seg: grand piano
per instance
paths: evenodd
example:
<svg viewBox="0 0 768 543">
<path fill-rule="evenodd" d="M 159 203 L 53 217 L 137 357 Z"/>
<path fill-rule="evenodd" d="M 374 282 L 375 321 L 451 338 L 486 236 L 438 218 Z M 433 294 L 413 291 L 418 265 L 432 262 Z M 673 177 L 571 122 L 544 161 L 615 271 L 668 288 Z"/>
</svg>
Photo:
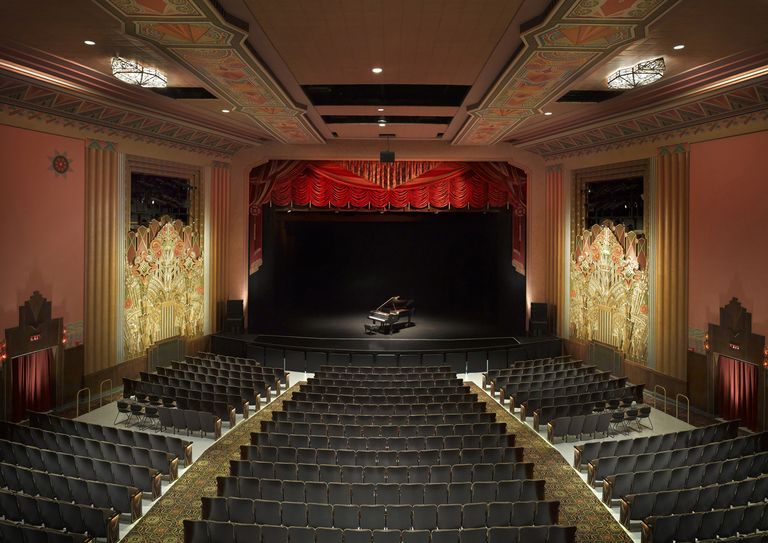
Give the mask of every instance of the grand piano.
<svg viewBox="0 0 768 543">
<path fill-rule="evenodd" d="M 394 296 L 369 313 L 368 317 L 373 323 L 364 325 L 366 334 L 385 333 L 389 334 L 403 328 L 413 326 L 412 318 L 414 311 L 414 301 L 400 298 L 399 296 Z"/>
</svg>

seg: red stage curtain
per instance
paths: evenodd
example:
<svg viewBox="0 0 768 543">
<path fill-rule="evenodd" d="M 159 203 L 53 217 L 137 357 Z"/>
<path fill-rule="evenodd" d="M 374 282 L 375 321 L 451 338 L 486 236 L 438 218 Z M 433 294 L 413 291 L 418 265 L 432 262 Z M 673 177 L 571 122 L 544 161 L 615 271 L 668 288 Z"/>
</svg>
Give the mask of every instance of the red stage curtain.
<svg viewBox="0 0 768 543">
<path fill-rule="evenodd" d="M 718 360 L 718 394 L 720 415 L 726 419 L 741 419 L 742 425 L 752 429 L 756 429 L 757 415 L 757 393 L 758 367 L 753 364 L 729 358 L 721 355 Z"/>
<path fill-rule="evenodd" d="M 249 194 L 250 214 L 250 224 L 249 273 L 255 273 L 261 265 L 262 261 L 263 233 L 262 215 L 261 210 L 264 203 L 268 201 L 274 186 L 277 181 L 284 178 L 292 178 L 300 174 L 306 166 L 306 162 L 300 161 L 270 161 L 253 169 L 250 174 Z"/>
<path fill-rule="evenodd" d="M 509 206 L 513 207 L 513 264 L 519 273 L 525 274 L 526 178 L 520 170 L 504 162 L 443 162 L 396 186 L 379 184 L 347 169 L 343 163 L 327 161 L 271 161 L 255 169 L 251 175 L 251 247 L 250 270 L 253 274 L 261 265 L 262 227 L 261 206 L 268 201 L 278 206 L 350 208 L 397 209 L 407 208 L 422 209 L 430 207 L 438 209 L 500 207 Z"/>
<path fill-rule="evenodd" d="M 49 410 L 53 406 L 50 365 L 53 360 L 53 353 L 51 348 L 14 358 L 12 361 L 13 367 L 13 420 L 21 420 L 25 418 L 27 410 L 40 411 Z"/>
</svg>

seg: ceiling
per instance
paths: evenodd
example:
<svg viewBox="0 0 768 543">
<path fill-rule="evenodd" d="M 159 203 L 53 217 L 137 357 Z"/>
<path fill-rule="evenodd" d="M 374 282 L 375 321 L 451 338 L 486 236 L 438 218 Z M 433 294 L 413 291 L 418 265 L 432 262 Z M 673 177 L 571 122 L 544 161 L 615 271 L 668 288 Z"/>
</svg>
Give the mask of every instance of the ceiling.
<svg viewBox="0 0 768 543">
<path fill-rule="evenodd" d="M 226 139 L 229 151 L 261 142 L 284 144 L 321 144 L 334 140 L 374 140 L 387 135 L 401 140 L 441 140 L 447 144 L 484 146 L 509 141 L 544 155 L 567 144 L 555 139 L 601 123 L 647 114 L 662 104 L 679 104 L 710 94 L 715 82 L 754 69 L 751 81 L 739 80 L 733 84 L 765 82 L 768 51 L 768 1 L 758 0 L 292 0 L 7 0 L 0 4 L 0 18 L 8 22 L 0 39 L 0 76 L 0 101 L 22 106 L 41 86 L 104 105 L 118 105 L 148 120 L 135 126 L 135 131 L 148 130 L 158 113 L 169 124 L 188 125 Z M 570 90 L 607 90 L 606 77 L 617 68 L 663 55 L 667 70 L 659 83 L 625 92 L 599 103 L 564 103 L 556 101 Z M 213 95 L 208 99 L 175 99 L 115 81 L 110 75 L 110 58 L 118 54 L 165 70 L 170 87 L 201 88 Z M 759 89 L 750 108 L 768 107 Z M 56 109 L 60 97 L 35 107 Z M 379 75 L 370 71 L 375 65 L 384 69 Z M 109 122 L 105 114 L 92 122 Z"/>
</svg>

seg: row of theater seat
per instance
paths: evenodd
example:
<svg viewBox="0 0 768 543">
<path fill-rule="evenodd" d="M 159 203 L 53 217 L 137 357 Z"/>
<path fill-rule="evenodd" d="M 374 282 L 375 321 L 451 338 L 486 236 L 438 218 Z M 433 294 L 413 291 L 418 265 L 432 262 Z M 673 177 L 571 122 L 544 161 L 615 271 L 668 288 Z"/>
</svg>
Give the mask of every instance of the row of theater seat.
<svg viewBox="0 0 768 543">
<path fill-rule="evenodd" d="M 53 500 L 46 498 L 29 496 L 25 494 L 6 491 L 0 491 L 0 514 L 7 520 L 16 521 L 35 526 L 42 526 L 56 530 L 63 530 L 79 534 L 85 534 L 99 538 L 105 538 L 108 543 L 116 543 L 118 536 L 119 515 L 110 509 L 97 508 Z"/>
<path fill-rule="evenodd" d="M 289 447 L 299 449 L 308 447 L 317 450 L 323 449 L 376 450 L 386 453 L 396 453 L 400 451 L 419 451 L 427 449 L 478 449 L 496 447 L 507 447 L 515 445 L 515 438 L 513 434 L 498 433 L 488 434 L 472 434 L 441 436 L 381 437 L 367 437 L 309 436 L 305 434 L 293 434 L 253 432 L 251 436 L 251 444 L 258 445 L 268 445 L 278 447 Z M 318 463 L 335 463 L 335 461 L 325 461 L 321 459 Z M 382 457 L 382 464 L 386 461 L 385 454 Z M 312 460 L 299 460 L 303 462 L 315 462 Z"/>
<path fill-rule="evenodd" d="M 217 477 L 217 495 L 224 497 L 238 497 L 297 502 L 341 504 L 377 504 L 381 505 L 412 504 L 459 504 L 479 502 L 497 502 L 535 501 L 544 499 L 544 481 L 527 479 L 469 483 L 327 483 L 323 481 L 297 481 L 238 476 Z"/>
<path fill-rule="evenodd" d="M 285 462 L 270 462 L 245 459 L 229 461 L 231 475 L 269 478 L 283 480 L 315 481 L 357 483 L 367 482 L 371 483 L 386 482 L 407 483 L 450 483 L 513 480 L 531 478 L 534 464 L 525 462 L 512 462 L 445 465 L 417 466 L 376 466 L 309 464 L 297 464 Z"/>
<path fill-rule="evenodd" d="M 495 422 L 496 417 L 494 412 L 444 413 L 441 408 L 442 404 L 429 404 L 428 410 L 435 411 L 424 414 L 396 415 L 354 414 L 321 413 L 296 411 L 272 411 L 272 418 L 276 421 L 299 422 L 353 425 L 363 426 L 374 425 L 401 425 L 412 424 L 416 425 L 433 424 L 454 424 L 484 422 Z"/>
<path fill-rule="evenodd" d="M 93 543 L 93 537 L 82 534 L 65 533 L 57 530 L 17 523 L 10 521 L 0 520 L 0 541 L 12 543 Z"/>
<path fill-rule="evenodd" d="M 71 477 L 81 477 L 85 479 L 138 487 L 142 492 L 151 493 L 153 498 L 159 497 L 161 488 L 161 476 L 160 472 L 152 468 L 102 460 L 23 445 L 18 443 L 0 441 L 0 462 L 18 465 L 23 467 Z"/>
<path fill-rule="evenodd" d="M 315 453 L 300 448 L 259 445 L 241 446 L 241 459 L 268 461 L 284 461 L 302 463 L 298 460 L 309 460 L 314 453 L 315 462 L 322 465 L 379 466 L 385 467 L 402 466 L 424 466 L 462 464 L 519 462 L 523 457 L 523 447 L 499 447 L 456 449 L 391 450 L 377 449 L 312 449 Z M 364 438 L 363 446 L 367 446 L 374 438 Z"/>
<path fill-rule="evenodd" d="M 356 404 L 337 402 L 320 402 L 290 399 L 283 401 L 283 410 L 288 411 L 295 411 L 319 413 L 366 415 L 405 415 L 435 413 L 466 413 L 485 412 L 484 404 L 473 400 L 461 401 L 423 402 L 414 401 L 410 403 L 396 404 Z"/>
<path fill-rule="evenodd" d="M 544 408 L 551 408 L 557 406 L 590 403 L 601 404 L 609 408 L 618 403 L 630 404 L 634 402 L 643 402 L 644 384 L 637 384 L 619 388 L 575 394 L 569 394 L 546 397 L 530 398 L 520 403 L 519 418 L 524 421 L 528 417 L 534 415 Z"/>
<path fill-rule="evenodd" d="M 139 382 L 159 388 L 153 388 L 151 394 L 166 396 L 167 387 L 174 389 L 193 391 L 205 392 L 219 396 L 230 396 L 239 397 L 241 402 L 259 406 L 261 397 L 268 397 L 265 391 L 258 391 L 253 385 L 229 384 L 223 384 L 207 382 L 195 379 L 187 379 L 162 375 L 153 373 L 149 374 L 140 374 L 141 378 Z"/>
<path fill-rule="evenodd" d="M 158 407 L 158 412 L 161 431 L 172 427 L 174 431 L 183 430 L 187 430 L 187 433 L 199 431 L 202 437 L 204 433 L 212 433 L 215 440 L 221 437 L 221 427 L 222 419 L 211 412 L 195 411 L 187 409 Z"/>
<path fill-rule="evenodd" d="M 760 433 L 687 448 L 631 455 L 598 458 L 591 461 L 588 465 L 588 482 L 592 484 L 614 474 L 642 471 L 652 471 L 712 462 L 749 455 L 768 450 L 768 432 Z"/>
<path fill-rule="evenodd" d="M 583 365 L 581 361 L 570 361 L 568 362 L 556 362 L 523 368 L 509 368 L 505 371 L 489 372 L 485 374 L 485 384 L 493 388 L 498 388 L 508 383 L 522 382 L 528 380 L 547 380 L 552 379 L 554 374 L 561 372 L 575 372 L 562 376 L 577 375 L 580 370 L 584 373 L 588 373 L 596 371 L 596 367 Z"/>
<path fill-rule="evenodd" d="M 612 475 L 605 478 L 603 485 L 603 501 L 609 505 L 612 499 L 617 499 L 629 494 L 666 490 L 674 490 L 719 484 L 743 480 L 749 477 L 757 477 L 768 472 L 768 451 L 721 461 L 663 470 L 634 472 Z"/>
<path fill-rule="evenodd" d="M 417 437 L 440 436 L 498 434 L 506 434 L 506 422 L 485 422 L 450 424 L 429 424 L 417 425 L 413 424 L 395 425 L 373 425 L 362 426 L 342 424 L 335 424 L 262 420 L 260 426 L 262 432 L 271 432 L 288 434 L 321 436 L 346 437 L 350 438 L 357 437 Z"/>
<path fill-rule="evenodd" d="M 675 432 L 620 440 L 606 440 L 586 443 L 574 447 L 574 467 L 578 469 L 595 459 L 606 457 L 659 452 L 667 450 L 692 447 L 702 444 L 721 441 L 736 437 L 738 429 L 738 421 L 728 421 L 708 426 Z"/>
<path fill-rule="evenodd" d="M 142 492 L 135 487 L 89 480 L 78 477 L 69 477 L 26 468 L 0 462 L 0 486 L 12 491 L 21 492 L 33 496 L 37 496 L 85 505 L 91 505 L 102 508 L 110 508 L 120 513 L 131 515 L 131 520 L 135 522 L 142 514 Z"/>
<path fill-rule="evenodd" d="M 20 444 L 78 456 L 151 468 L 169 476 L 170 480 L 175 480 L 178 474 L 178 461 L 177 457 L 167 452 L 133 446 L 122 445 L 113 443 L 52 432 L 6 422 L 0 422 L 0 447 L 14 447 Z M 2 456 L 10 455 L 6 450 Z"/>
<path fill-rule="evenodd" d="M 435 395 L 465 393 L 470 393 L 470 387 L 461 384 L 457 379 L 449 379 L 441 381 L 415 382 L 411 384 L 396 384 L 389 386 L 382 385 L 373 387 L 361 387 L 357 381 L 350 381 L 348 385 L 335 385 L 321 384 L 311 379 L 300 388 L 303 392 L 349 396 L 362 398 L 370 396 L 389 395 Z M 442 385 L 443 381 L 452 385 Z M 426 383 L 438 383 L 436 384 L 424 384 Z"/>
<path fill-rule="evenodd" d="M 555 526 L 501 527 L 490 528 L 429 530 L 384 530 L 290 527 L 194 520 L 184 520 L 184 543 L 389 543 L 574 543 L 576 530 L 574 526 Z"/>
<path fill-rule="evenodd" d="M 380 375 L 395 375 L 422 374 L 431 375 L 441 373 L 449 373 L 455 375 L 455 373 L 450 366 L 440 365 L 434 365 L 416 366 L 412 365 L 398 366 L 387 366 L 383 365 L 371 366 L 346 364 L 348 365 L 328 364 L 326 365 L 321 365 L 317 373 L 319 374 L 334 373 L 339 373 L 347 376 L 351 374 L 357 376 L 357 374 Z"/>
<path fill-rule="evenodd" d="M 671 490 L 627 495 L 621 498 L 621 520 L 627 527 L 632 520 L 641 520 L 650 516 L 657 515 L 680 514 L 694 512 L 704 512 L 714 509 L 725 509 L 732 506 L 742 506 L 752 503 L 764 502 L 768 497 L 768 474 L 755 478 L 749 478 L 741 481 L 680 490 Z"/>
<path fill-rule="evenodd" d="M 595 433 L 602 433 L 607 436 L 612 420 L 613 413 L 608 412 L 603 413 L 596 413 L 584 415 L 577 415 L 557 418 L 551 421 L 547 425 L 547 437 L 550 442 L 554 444 L 556 438 L 562 438 L 566 441 L 570 435 L 577 439 L 583 435 L 589 434 L 594 437 Z M 620 412 L 622 420 L 624 417 L 623 413 Z"/>
<path fill-rule="evenodd" d="M 198 360 L 199 361 L 172 361 L 170 367 L 173 369 L 198 372 L 203 374 L 245 378 L 249 377 L 257 377 L 264 380 L 276 391 L 279 389 L 281 383 L 286 383 L 287 379 L 285 371 L 280 370 L 279 374 L 274 368 L 266 368 L 259 366 L 240 364 L 221 363 L 217 366 L 210 365 Z"/>
<path fill-rule="evenodd" d="M 601 412 L 605 410 L 606 406 L 606 402 L 601 400 L 599 401 L 578 402 L 547 406 L 540 407 L 533 412 L 533 420 L 532 425 L 534 429 L 538 430 L 539 426 L 544 425 L 556 419 L 566 417 L 571 417 L 581 415 L 589 415 L 595 412 Z M 617 409 L 619 401 L 615 402 Z"/>
<path fill-rule="evenodd" d="M 185 382 L 198 383 L 199 387 L 195 385 L 186 387 L 203 390 L 206 385 L 226 386 L 228 392 L 247 390 L 249 398 L 256 395 L 267 399 L 271 399 L 271 386 L 266 380 L 235 376 L 222 376 L 198 372 L 179 370 L 161 366 L 156 369 L 156 373 L 140 372 L 140 380 L 152 383 L 169 384 L 173 385 L 176 379 L 180 383 Z"/>
<path fill-rule="evenodd" d="M 616 394 L 621 398 L 626 395 L 626 377 L 613 378 L 574 385 L 569 385 L 558 387 L 539 388 L 523 391 L 518 391 L 513 395 L 509 395 L 504 392 L 504 389 L 500 390 L 500 402 L 504 402 L 505 398 L 509 397 L 511 408 L 517 408 L 522 403 L 529 400 L 534 399 L 562 396 L 595 392 L 602 392 L 607 393 L 611 391 Z M 610 394 L 606 394 L 605 397 L 610 399 Z"/>
<path fill-rule="evenodd" d="M 289 526 L 295 526 L 403 530 L 426 530 L 558 524 L 559 501 L 498 502 L 458 504 L 374 505 L 319 504 L 315 503 L 293 502 L 231 497 L 202 497 L 202 519 L 224 522 L 252 523 Z"/>
<path fill-rule="evenodd" d="M 504 396 L 513 396 L 520 392 L 545 388 L 557 388 L 570 385 L 575 385 L 597 381 L 606 380 L 610 377 L 610 373 L 597 371 L 594 366 L 585 366 L 575 369 L 567 369 L 546 373 L 521 376 L 515 375 L 503 378 L 498 378 L 495 382 L 495 388 L 504 392 Z"/>
<path fill-rule="evenodd" d="M 188 466 L 192 460 L 192 442 L 176 437 L 162 435 L 154 433 L 120 429 L 110 426 L 82 422 L 42 413 L 28 412 L 30 426 L 59 433 L 129 446 L 165 451 L 170 453 L 177 457 Z"/>
<path fill-rule="evenodd" d="M 730 537 L 739 534 L 750 534 L 757 531 L 762 532 L 768 532 L 768 505 L 763 503 L 753 505 L 678 515 L 652 516 L 644 520 L 642 526 L 642 543 L 666 543 L 707 539 L 718 537 Z M 768 537 L 768 533 L 764 533 L 762 537 Z"/>
<path fill-rule="evenodd" d="M 442 385 L 438 387 L 433 384 L 437 381 L 442 383 L 446 381 L 456 383 L 455 374 L 450 374 L 441 374 L 441 377 L 434 376 L 429 378 L 425 378 L 414 374 L 396 377 L 390 376 L 370 377 L 362 379 L 355 377 L 349 377 L 343 378 L 339 377 L 333 378 L 315 376 L 307 379 L 307 384 L 313 386 L 336 387 L 345 389 L 344 394 L 353 393 L 345 390 L 350 389 L 360 390 L 364 388 L 360 383 L 364 383 L 375 389 L 388 388 L 406 388 L 413 389 L 412 394 L 427 394 L 436 393 L 431 390 L 435 388 L 443 388 Z"/>
<path fill-rule="evenodd" d="M 123 378 L 123 395 L 127 398 L 140 394 L 157 396 L 174 400 L 181 407 L 179 400 L 184 399 L 212 402 L 229 406 L 235 409 L 236 413 L 246 415 L 250 404 L 238 394 L 219 393 L 206 390 L 194 390 L 178 385 L 164 385 L 133 379 Z"/>
<path fill-rule="evenodd" d="M 327 403 L 354 404 L 362 406 L 371 405 L 375 406 L 396 405 L 448 403 L 477 402 L 477 394 L 471 393 L 451 393 L 416 395 L 381 395 L 359 396 L 313 392 L 304 392 L 300 390 L 293 393 L 292 401 L 305 401 L 315 403 Z"/>
<path fill-rule="evenodd" d="M 270 500 L 347 505 L 381 505 L 458 504 L 484 502 L 509 502 L 539 500 L 544 498 L 544 484 L 542 480 L 525 479 L 498 481 L 483 481 L 458 483 L 327 483 L 323 481 L 285 481 L 278 479 L 261 479 L 257 477 L 230 476 L 217 478 L 217 495 L 227 497 L 255 498 Z"/>
<path fill-rule="evenodd" d="M 579 365 L 583 362 L 579 360 L 573 360 L 570 354 L 556 357 L 510 361 L 505 367 L 497 368 L 490 368 L 487 373 L 488 377 L 493 377 L 530 369 L 535 370 L 557 364 L 570 364 Z"/>
</svg>

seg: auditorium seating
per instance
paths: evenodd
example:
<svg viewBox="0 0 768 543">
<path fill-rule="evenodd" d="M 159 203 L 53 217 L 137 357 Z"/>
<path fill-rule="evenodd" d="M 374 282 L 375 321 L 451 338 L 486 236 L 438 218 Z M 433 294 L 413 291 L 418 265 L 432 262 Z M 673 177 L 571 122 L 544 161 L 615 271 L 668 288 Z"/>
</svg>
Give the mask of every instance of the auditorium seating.
<svg viewBox="0 0 768 543">
<path fill-rule="evenodd" d="M 544 397 L 530 398 L 520 403 L 519 418 L 524 421 L 527 417 L 532 415 L 535 417 L 537 411 L 545 407 L 573 404 L 593 403 L 606 405 L 609 408 L 611 403 L 618 403 L 622 398 L 632 399 L 632 401 L 642 401 L 644 385 L 641 384 L 637 385 L 629 385 L 622 388 L 611 389 L 599 391 Z M 537 427 L 534 420 L 534 427 Z"/>
<path fill-rule="evenodd" d="M 323 481 L 285 480 L 237 475 L 217 477 L 217 496 L 238 497 L 313 503 L 352 503 L 362 495 L 374 498 L 370 503 L 385 505 L 415 502 L 436 505 L 452 503 L 538 501 L 544 500 L 544 480 L 531 480 L 526 472 L 524 478 L 515 478 L 514 473 L 496 481 L 476 481 L 478 486 L 474 486 L 468 481 L 452 483 L 448 482 L 408 482 L 407 475 L 398 479 L 406 482 L 375 482 L 372 489 L 364 483 L 330 483 Z"/>
<path fill-rule="evenodd" d="M 669 543 L 673 541 L 688 541 L 730 537 L 739 534 L 749 534 L 756 531 L 768 531 L 768 507 L 764 501 L 758 504 L 677 515 L 652 516 L 645 519 L 642 524 L 642 543 Z"/>
<path fill-rule="evenodd" d="M 626 495 L 621 498 L 621 522 L 629 527 L 631 520 L 642 520 L 647 517 L 674 514 L 679 514 L 695 512 L 704 512 L 714 509 L 723 509 L 733 506 L 743 506 L 753 503 L 765 502 L 768 497 L 768 474 L 764 474 L 756 478 L 747 478 L 739 481 L 685 489 L 667 490 Z"/>
<path fill-rule="evenodd" d="M 614 474 L 640 471 L 651 471 L 686 466 L 715 461 L 724 460 L 757 453 L 768 449 L 768 432 L 762 433 L 710 443 L 693 447 L 619 456 L 605 457 L 594 459 L 588 464 L 588 482 L 592 484 Z"/>
<path fill-rule="evenodd" d="M 587 434 L 593 436 L 598 433 L 608 434 L 611 417 L 611 413 L 596 413 L 592 414 L 582 414 L 557 418 L 551 421 L 547 425 L 547 439 L 554 444 L 554 440 L 559 437 L 566 439 L 571 436 L 578 439 Z"/>
<path fill-rule="evenodd" d="M 168 475 L 170 480 L 175 480 L 178 475 L 178 458 L 168 452 L 142 448 L 135 446 L 117 444 L 107 441 L 82 438 L 78 436 L 57 433 L 6 422 L 0 422 L 0 439 L 15 444 L 29 445 L 39 449 L 43 449 L 112 462 L 119 462 L 127 464 L 152 468 L 163 474 Z"/>
<path fill-rule="evenodd" d="M 620 498 L 629 494 L 666 490 L 681 489 L 740 481 L 749 477 L 757 477 L 768 472 L 768 451 L 752 455 L 747 455 L 737 458 L 720 461 L 662 470 L 631 472 L 607 476 L 603 483 L 603 501 L 609 505 L 614 498 Z"/>
<path fill-rule="evenodd" d="M 119 513 L 131 515 L 131 521 L 137 520 L 142 514 L 142 493 L 137 487 L 127 486 L 88 480 L 78 477 L 69 477 L 32 469 L 10 464 L 0 463 L 0 487 L 5 487 L 12 491 L 21 492 L 34 496 L 38 495 L 42 497 L 86 505 L 92 504 L 97 507 L 113 509 Z"/>
<path fill-rule="evenodd" d="M 607 456 L 618 456 L 628 454 L 639 454 L 695 446 L 701 444 L 736 437 L 739 421 L 728 421 L 704 427 L 672 433 L 638 437 L 633 439 L 600 441 L 586 443 L 574 447 L 574 467 L 578 469 L 595 459 Z"/>
<path fill-rule="evenodd" d="M 99 538 L 105 538 L 108 543 L 117 543 L 119 530 L 118 531 L 119 515 L 110 509 L 106 509 L 76 504 L 23 494 L 0 490 L 0 512 L 6 520 L 22 522 L 26 525 L 39 526 L 57 530 L 63 530 L 77 534 L 86 534 Z"/>
<path fill-rule="evenodd" d="M 448 367 L 373 367 L 321 366 L 320 370 L 272 415 L 272 420 L 261 421 L 259 431 L 251 433 L 250 444 L 241 446 L 241 460 L 230 460 L 230 476 L 217 478 L 217 496 L 202 498 L 202 520 L 185 522 L 185 542 L 231 541 L 372 542 L 438 542 L 575 541 L 575 528 L 557 526 L 559 502 L 545 500 L 543 480 L 533 480 L 533 463 L 523 461 L 524 452 L 507 429 Z"/>
<path fill-rule="evenodd" d="M 575 527 L 551 525 L 547 526 L 503 527 L 464 529 L 416 530 L 386 530 L 292 527 L 209 521 L 203 520 L 184 520 L 184 543 L 206 543 L 212 541 L 219 543 L 415 543 L 506 543 L 567 543 L 575 541 Z"/>
<path fill-rule="evenodd" d="M 114 427 L 78 421 L 43 413 L 28 412 L 30 426 L 60 433 L 124 445 L 169 452 L 185 462 L 186 467 L 192 463 L 192 442 L 175 437 L 162 435 L 154 433 L 119 429 Z"/>
<path fill-rule="evenodd" d="M 370 465 L 366 466 L 347 464 L 300 464 L 249 459 L 230 460 L 230 471 L 231 475 L 262 477 L 270 479 L 358 483 L 396 482 L 400 483 L 411 482 L 436 483 L 494 481 L 520 479 L 530 479 L 532 475 L 533 465 L 525 462 L 505 461 L 470 464 L 438 465 L 400 465 L 387 467 Z"/>
<path fill-rule="evenodd" d="M 158 411 L 160 422 L 160 429 L 164 430 L 172 427 L 174 431 L 187 430 L 187 436 L 192 432 L 199 431 L 201 435 L 209 433 L 213 434 L 214 439 L 221 437 L 221 418 L 210 412 L 192 410 L 188 409 L 158 407 Z"/>
<path fill-rule="evenodd" d="M 82 534 L 68 533 L 47 528 L 15 523 L 15 522 L 0 520 L 0 541 L 16 543 L 93 543 L 93 537 Z"/>
<path fill-rule="evenodd" d="M 155 469 L 143 466 L 131 465 L 118 461 L 113 462 L 42 449 L 0 439 L 0 462 L 17 465 L 54 474 L 59 474 L 71 477 L 80 477 L 85 479 L 136 487 L 143 492 L 151 493 L 153 499 L 160 496 L 161 486 L 161 473 Z"/>
</svg>

